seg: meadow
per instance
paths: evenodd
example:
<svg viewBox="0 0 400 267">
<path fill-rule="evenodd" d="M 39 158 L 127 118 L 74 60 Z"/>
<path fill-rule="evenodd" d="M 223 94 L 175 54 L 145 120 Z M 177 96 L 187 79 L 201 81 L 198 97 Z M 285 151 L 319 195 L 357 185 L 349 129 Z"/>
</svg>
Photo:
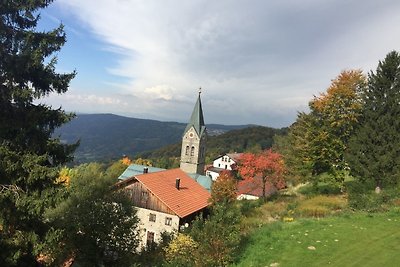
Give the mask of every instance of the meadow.
<svg viewBox="0 0 400 267">
<path fill-rule="evenodd" d="M 243 223 L 246 227 L 247 236 L 243 242 L 241 251 L 235 266 L 244 266 L 248 267 L 265 266 L 348 266 L 399 266 L 397 258 L 400 248 L 400 208 L 392 207 L 389 211 L 377 213 L 370 213 L 348 209 L 345 204 L 342 196 L 316 196 L 309 198 L 301 199 L 297 198 L 295 202 L 275 201 L 265 204 L 257 208 L 253 214 L 247 217 Z M 267 213 L 271 215 L 271 222 L 255 220 L 254 218 L 267 217 Z"/>
</svg>

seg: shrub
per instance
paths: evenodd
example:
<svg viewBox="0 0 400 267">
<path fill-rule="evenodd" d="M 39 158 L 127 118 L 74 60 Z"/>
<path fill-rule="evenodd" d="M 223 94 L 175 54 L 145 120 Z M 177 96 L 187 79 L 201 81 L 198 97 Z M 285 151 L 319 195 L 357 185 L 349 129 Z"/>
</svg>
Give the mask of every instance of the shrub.
<svg viewBox="0 0 400 267">
<path fill-rule="evenodd" d="M 241 200 L 240 203 L 240 210 L 241 214 L 245 215 L 246 216 L 251 214 L 256 208 L 261 206 L 264 202 L 263 201 L 259 199 L 260 200 Z"/>
<path fill-rule="evenodd" d="M 316 184 L 308 184 L 304 186 L 299 189 L 299 193 L 306 195 L 314 196 L 317 195 L 336 195 L 341 194 L 341 189 L 339 186 L 330 184 L 328 183 L 320 183 Z"/>
<path fill-rule="evenodd" d="M 347 185 L 349 205 L 353 209 L 371 212 L 387 211 L 391 206 L 396 206 L 400 201 L 400 192 L 399 187 L 390 188 L 386 188 L 382 190 L 379 194 L 375 193 L 374 186 L 373 184 L 362 183 L 358 181 L 355 181 Z"/>
<path fill-rule="evenodd" d="M 309 217 L 323 217 L 328 215 L 336 211 L 343 209 L 346 205 L 346 201 L 343 197 L 323 196 L 318 196 L 305 200 L 298 205 L 296 211 L 300 216 Z"/>
<path fill-rule="evenodd" d="M 183 234 L 178 234 L 177 237 L 172 240 L 167 247 L 164 248 L 166 260 L 170 266 L 182 266 L 187 267 L 196 265 L 193 257 L 199 245 L 189 235 Z"/>
</svg>

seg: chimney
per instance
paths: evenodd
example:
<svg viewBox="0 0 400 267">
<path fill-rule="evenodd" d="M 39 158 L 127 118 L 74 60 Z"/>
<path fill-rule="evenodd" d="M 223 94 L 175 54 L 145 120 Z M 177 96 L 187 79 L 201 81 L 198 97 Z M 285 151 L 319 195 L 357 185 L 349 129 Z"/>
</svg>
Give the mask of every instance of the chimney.
<svg viewBox="0 0 400 267">
<path fill-rule="evenodd" d="M 144 167 L 143 172 L 143 174 L 147 174 L 148 172 L 148 167 Z"/>
<path fill-rule="evenodd" d="M 176 189 L 180 190 L 180 178 L 176 178 L 176 184 L 175 185 Z"/>
</svg>

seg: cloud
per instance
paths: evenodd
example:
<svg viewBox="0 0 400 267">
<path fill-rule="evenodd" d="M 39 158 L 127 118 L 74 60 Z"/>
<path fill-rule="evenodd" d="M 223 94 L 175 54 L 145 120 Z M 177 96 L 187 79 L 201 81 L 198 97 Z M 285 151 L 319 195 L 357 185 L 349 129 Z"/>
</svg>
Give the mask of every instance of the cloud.
<svg viewBox="0 0 400 267">
<path fill-rule="evenodd" d="M 72 13 L 94 34 L 107 45 L 103 48 L 116 53 L 117 63 L 112 66 L 106 66 L 110 73 L 127 78 L 127 83 L 118 87 L 118 94 L 131 96 L 141 105 L 130 109 L 131 114 L 144 113 L 184 121 L 189 116 L 199 86 L 203 87 L 203 104 L 208 122 L 229 123 L 256 123 L 277 126 L 287 125 L 294 121 L 297 110 L 304 110 L 312 96 L 325 90 L 333 78 L 346 68 L 362 68 L 366 71 L 376 67 L 378 60 L 383 58 L 388 51 L 400 48 L 400 36 L 397 32 L 397 27 L 400 23 L 400 1 L 322 1 L 316 0 L 294 1 L 244 1 L 240 0 L 202 1 L 157 1 L 59 0 L 58 5 Z M 114 113 L 127 111 L 116 102 Z"/>
<path fill-rule="evenodd" d="M 83 94 L 74 92 L 74 90 L 70 90 L 69 92 L 64 95 L 51 95 L 39 101 L 45 103 L 51 102 L 54 107 L 63 107 L 68 106 L 69 111 L 86 112 L 112 112 L 112 109 L 117 108 L 123 108 L 129 106 L 128 102 L 122 97 L 117 95 L 113 96 L 103 96 L 91 94 Z"/>
</svg>

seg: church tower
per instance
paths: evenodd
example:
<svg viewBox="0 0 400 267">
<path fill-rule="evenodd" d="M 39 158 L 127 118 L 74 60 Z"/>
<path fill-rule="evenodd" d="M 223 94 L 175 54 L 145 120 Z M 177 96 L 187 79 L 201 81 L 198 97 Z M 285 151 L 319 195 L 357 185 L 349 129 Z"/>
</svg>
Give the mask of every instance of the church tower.
<svg viewBox="0 0 400 267">
<path fill-rule="evenodd" d="M 206 139 L 206 128 L 204 122 L 203 114 L 200 95 L 200 90 L 198 97 L 188 124 L 185 129 L 182 140 L 181 154 L 180 169 L 187 173 L 195 173 L 199 174 L 204 175 L 205 161 Z"/>
</svg>

